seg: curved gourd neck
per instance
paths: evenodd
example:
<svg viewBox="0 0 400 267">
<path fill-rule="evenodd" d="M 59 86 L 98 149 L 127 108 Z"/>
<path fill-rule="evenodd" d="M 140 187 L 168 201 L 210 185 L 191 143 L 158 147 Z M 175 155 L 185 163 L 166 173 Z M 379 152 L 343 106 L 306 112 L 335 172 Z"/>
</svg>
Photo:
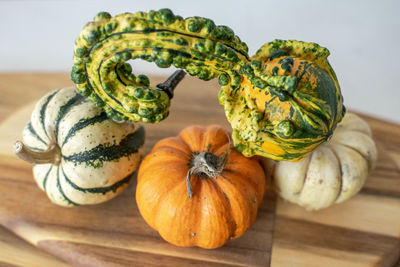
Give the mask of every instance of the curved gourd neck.
<svg viewBox="0 0 400 267">
<path fill-rule="evenodd" d="M 134 59 L 140 59 L 155 63 L 159 67 L 166 68 L 172 65 L 185 70 L 186 72 L 203 80 L 210 80 L 224 73 L 230 74 L 248 62 L 247 46 L 227 26 L 216 26 L 211 20 L 198 17 L 184 18 L 174 15 L 169 9 L 163 9 L 158 11 L 140 12 L 134 14 L 126 13 L 112 17 L 107 13 L 102 12 L 95 17 L 94 21 L 87 24 L 76 41 L 74 57 L 74 64 L 71 74 L 71 78 L 77 85 L 79 91 L 104 108 L 111 118 L 134 121 L 157 122 L 163 119 L 168 115 L 169 99 L 167 95 L 150 84 L 148 78 L 143 75 L 133 75 L 131 66 L 125 62 Z"/>
</svg>

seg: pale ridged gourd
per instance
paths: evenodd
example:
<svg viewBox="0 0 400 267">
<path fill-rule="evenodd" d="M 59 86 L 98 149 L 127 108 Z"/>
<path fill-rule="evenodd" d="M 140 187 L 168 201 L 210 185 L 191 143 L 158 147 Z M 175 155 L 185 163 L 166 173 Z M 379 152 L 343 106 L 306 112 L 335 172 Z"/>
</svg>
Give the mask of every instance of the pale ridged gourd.
<svg viewBox="0 0 400 267">
<path fill-rule="evenodd" d="M 352 113 L 347 113 L 342 121 L 338 126 L 333 134 L 331 139 L 316 149 L 303 160 L 296 162 L 281 161 L 276 163 L 267 159 L 263 159 L 265 165 L 267 165 L 267 169 L 273 169 L 272 174 L 277 191 L 282 198 L 311 210 L 317 210 L 326 208 L 335 203 L 340 203 L 350 198 L 359 192 L 363 186 L 369 174 L 374 168 L 377 158 L 377 149 L 371 135 L 371 131 L 367 123 L 356 115 Z"/>
<path fill-rule="evenodd" d="M 136 123 L 117 123 L 107 117 L 104 111 L 94 105 L 86 98 L 78 94 L 75 87 L 70 87 L 48 93 L 38 101 L 34 109 L 30 120 L 23 131 L 23 142 L 16 142 L 16 152 L 21 158 L 33 163 L 33 175 L 38 186 L 45 191 L 52 202 L 62 206 L 70 206 L 88 204 L 94 204 L 106 201 L 120 194 L 127 186 L 133 172 L 137 169 L 143 154 L 144 136 L 144 128 Z"/>
<path fill-rule="evenodd" d="M 86 25 L 77 39 L 74 52 L 74 65 L 70 75 L 81 93 L 103 108 L 112 119 L 117 120 L 159 122 L 168 115 L 170 99 L 164 91 L 150 84 L 148 78 L 142 75 L 135 76 L 127 60 L 139 58 L 156 64 L 164 68 L 173 65 L 203 80 L 209 80 L 217 77 L 221 87 L 218 98 L 233 129 L 232 135 L 235 147 L 246 156 L 258 155 L 278 160 L 298 161 L 329 138 L 345 113 L 342 97 L 336 75 L 327 60 L 330 51 L 316 44 L 292 40 L 286 41 L 278 40 L 265 44 L 252 58 L 248 54 L 248 47 L 228 26 L 216 26 L 212 20 L 200 17 L 189 17 L 185 19 L 172 13 L 168 8 L 157 11 L 126 13 L 113 17 L 108 13 L 102 12 Z"/>
</svg>

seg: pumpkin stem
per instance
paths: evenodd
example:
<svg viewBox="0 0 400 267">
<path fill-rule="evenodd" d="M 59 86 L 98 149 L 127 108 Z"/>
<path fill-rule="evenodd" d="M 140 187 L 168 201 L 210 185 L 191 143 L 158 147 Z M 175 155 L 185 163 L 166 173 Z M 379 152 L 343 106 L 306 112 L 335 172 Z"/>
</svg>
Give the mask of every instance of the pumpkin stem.
<svg viewBox="0 0 400 267">
<path fill-rule="evenodd" d="M 186 180 L 187 188 L 188 198 L 191 199 L 193 194 L 192 187 L 191 188 L 190 178 L 193 172 L 192 169 L 193 168 L 189 169 L 189 170 L 187 174 Z"/>
<path fill-rule="evenodd" d="M 227 148 L 223 155 L 219 156 L 207 151 L 200 152 L 194 153 L 190 164 L 191 168 L 188 171 L 186 179 L 187 187 L 188 198 L 191 199 L 193 195 L 193 193 L 190 181 L 191 175 L 195 174 L 206 179 L 209 178 L 214 178 L 218 176 L 223 170 L 227 162 L 230 150 L 230 142 Z"/>
<path fill-rule="evenodd" d="M 14 148 L 14 152 L 17 156 L 23 160 L 33 164 L 46 164 L 50 163 L 55 165 L 59 165 L 61 161 L 61 154 L 59 146 L 55 144 L 50 145 L 48 149 L 44 151 L 34 151 L 30 149 L 21 142 L 22 141 L 17 141 L 15 144 Z"/>
<path fill-rule="evenodd" d="M 166 92 L 169 98 L 172 99 L 174 94 L 173 93 L 175 88 L 184 77 L 186 74 L 187 73 L 183 70 L 177 70 L 165 81 L 164 82 L 157 85 L 158 88 Z"/>
</svg>

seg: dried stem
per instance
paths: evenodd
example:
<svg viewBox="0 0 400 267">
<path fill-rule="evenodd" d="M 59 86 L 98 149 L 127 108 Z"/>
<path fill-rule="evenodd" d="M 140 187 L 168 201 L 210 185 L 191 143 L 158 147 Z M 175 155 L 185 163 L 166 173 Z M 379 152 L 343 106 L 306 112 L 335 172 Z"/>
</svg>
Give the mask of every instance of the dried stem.
<svg viewBox="0 0 400 267">
<path fill-rule="evenodd" d="M 170 99 L 172 99 L 174 94 L 173 93 L 175 88 L 184 77 L 186 74 L 187 73 L 183 70 L 177 70 L 165 81 L 164 82 L 157 85 L 157 87 L 161 89 L 166 92 Z"/>
<path fill-rule="evenodd" d="M 45 151 L 34 151 L 25 146 L 21 141 L 17 141 L 15 144 L 14 148 L 14 152 L 17 156 L 23 160 L 33 164 L 48 164 L 50 163 L 58 166 L 61 161 L 61 156 L 60 149 L 57 144 L 53 144 L 49 146 L 49 148 Z"/>
<path fill-rule="evenodd" d="M 186 178 L 188 198 L 191 199 L 193 195 L 193 193 L 190 181 L 192 174 L 194 174 L 209 178 L 214 178 L 218 176 L 223 170 L 227 162 L 230 150 L 230 141 L 227 149 L 222 156 L 218 156 L 208 151 L 204 151 L 199 153 L 195 153 L 191 161 L 191 167 L 188 172 Z"/>
</svg>

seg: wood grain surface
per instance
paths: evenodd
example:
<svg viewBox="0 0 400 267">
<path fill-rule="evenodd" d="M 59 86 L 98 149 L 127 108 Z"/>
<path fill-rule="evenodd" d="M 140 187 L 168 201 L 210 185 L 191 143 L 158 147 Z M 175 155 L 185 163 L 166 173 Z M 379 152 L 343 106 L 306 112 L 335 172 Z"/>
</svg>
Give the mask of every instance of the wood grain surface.
<svg viewBox="0 0 400 267">
<path fill-rule="evenodd" d="M 68 76 L 64 74 L 0 74 L 0 125 L 11 114 L 22 107 L 25 103 L 29 103 L 33 99 L 38 99 L 38 96 L 47 92 L 51 88 L 60 88 L 70 83 Z M 0 266 L 71 266 L 58 258 L 42 250 L 27 242 L 2 226 L 0 226 Z M 15 131 L 11 130 L 11 135 L 6 129 L 1 129 L 0 135 L 8 140 L 13 137 Z M 8 143 L 6 146 L 1 148 L 0 151 L 11 149 Z M 6 143 L 7 141 L 0 143 Z"/>
<path fill-rule="evenodd" d="M 44 259 L 42 266 L 55 266 L 51 261 L 63 263 L 43 251 L 74 265 L 87 266 L 152 266 L 222 265 L 247 266 L 279 266 L 392 266 L 399 261 L 400 251 L 400 126 L 374 118 L 363 116 L 371 126 L 379 151 L 377 166 L 360 194 L 348 201 L 318 212 L 307 212 L 302 208 L 279 199 L 271 192 L 265 198 L 256 221 L 251 230 L 239 239 L 230 241 L 226 246 L 215 250 L 207 250 L 196 248 L 178 248 L 164 242 L 155 231 L 146 225 L 138 213 L 134 199 L 135 179 L 121 196 L 104 204 L 71 208 L 59 207 L 51 204 L 43 192 L 36 186 L 31 173 L 31 166 L 12 156 L 12 147 L 15 140 L 21 137 L 21 131 L 30 116 L 34 101 L 50 90 L 72 85 L 67 74 L 1 74 L 0 79 L 0 184 L 0 224 L 6 228 L 0 228 L 0 234 L 5 242 L 0 242 L 0 250 L 6 245 L 12 255 L 22 255 L 36 259 Z M 217 123 L 229 128 L 222 109 L 217 100 L 218 85 L 215 81 L 203 82 L 188 76 L 176 90 L 169 118 L 157 125 L 147 125 L 146 153 L 155 142 L 163 137 L 175 135 L 183 128 L 192 124 L 208 125 Z M 1 262 L 24 266 L 25 264 L 14 257 L 0 254 Z M 12 235 L 9 230 L 28 241 L 32 246 Z M 155 84 L 163 79 L 153 78 Z"/>
<path fill-rule="evenodd" d="M 229 241 L 224 247 L 212 250 L 196 248 L 181 248 L 168 244 L 160 238 L 157 232 L 149 227 L 140 216 L 134 198 L 135 178 L 122 195 L 104 204 L 71 208 L 63 208 L 50 203 L 45 194 L 38 189 L 32 177 L 30 165 L 17 159 L 10 153 L 15 139 L 20 137 L 22 128 L 28 120 L 34 104 L 30 99 L 7 115 L 0 125 L 0 151 L 4 151 L 0 156 L 0 199 L 4 202 L 0 207 L 0 223 L 15 233 L 36 246 L 73 264 L 85 266 L 114 265 L 144 265 L 176 266 L 191 265 L 223 265 L 264 266 L 270 262 L 272 234 L 275 212 L 275 195 L 266 196 L 259 212 L 257 220 L 249 231 L 241 238 Z M 146 154 L 156 142 L 165 137 L 175 135 L 183 128 L 194 123 L 202 125 L 219 124 L 229 127 L 216 98 L 218 90 L 214 83 L 194 83 L 190 77 L 177 88 L 170 115 L 165 121 L 155 125 L 146 125 Z M 153 83 L 158 83 L 163 79 L 155 78 Z M 40 98 L 44 94 L 40 93 L 35 98 Z"/>
</svg>

